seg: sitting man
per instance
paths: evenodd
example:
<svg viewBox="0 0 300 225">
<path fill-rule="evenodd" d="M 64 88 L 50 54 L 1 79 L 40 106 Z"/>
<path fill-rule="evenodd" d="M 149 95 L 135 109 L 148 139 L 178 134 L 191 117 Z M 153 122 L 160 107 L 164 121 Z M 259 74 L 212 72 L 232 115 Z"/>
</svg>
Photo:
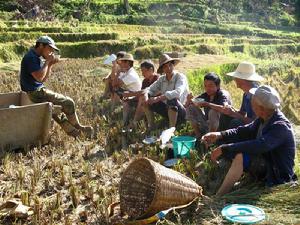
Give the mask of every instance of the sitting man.
<svg viewBox="0 0 300 225">
<path fill-rule="evenodd" d="M 256 173 L 263 174 L 267 185 L 270 186 L 290 182 L 296 180 L 297 178 L 293 170 L 295 155 L 295 143 L 293 131 L 290 123 L 279 109 L 280 105 L 280 100 L 279 95 L 276 90 L 269 86 L 264 85 L 256 89 L 252 89 L 253 95 L 251 102 L 254 111 L 258 118 L 249 124 L 235 128 L 220 132 L 214 132 L 206 134 L 201 139 L 208 144 L 218 141 L 225 143 L 214 149 L 211 154 L 212 161 L 216 161 L 221 156 L 233 159 L 231 166 L 221 186 L 217 192 L 217 195 L 222 195 L 230 191 L 236 182 L 241 178 L 243 171 L 247 171 Z"/>
<path fill-rule="evenodd" d="M 213 132 L 218 130 L 221 112 L 223 111 L 225 105 L 231 105 L 231 101 L 229 93 L 225 90 L 220 89 L 220 85 L 221 81 L 218 75 L 214 73 L 209 73 L 204 76 L 204 85 L 205 93 L 202 94 L 195 98 L 195 100 L 199 99 L 204 101 L 199 102 L 193 101 L 191 93 L 188 97 L 187 106 L 187 120 L 191 122 L 196 138 L 200 138 L 204 134 L 208 132 Z M 204 106 L 204 112 L 199 108 Z"/>
<path fill-rule="evenodd" d="M 242 125 L 252 122 L 256 117 L 256 116 L 252 109 L 251 104 L 251 98 L 252 94 L 248 91 L 257 86 L 257 82 L 262 81 L 264 77 L 262 77 L 256 73 L 254 64 L 247 62 L 242 62 L 237 67 L 236 71 L 229 73 L 226 75 L 233 77 L 236 84 L 237 88 L 239 88 L 244 92 L 241 105 L 240 110 L 236 110 L 233 106 L 229 105 L 224 108 L 222 118 L 223 123 L 219 128 L 219 130 L 223 130 L 236 127 Z M 227 121 L 227 124 L 224 122 Z"/>
<path fill-rule="evenodd" d="M 115 77 L 115 78 L 112 83 L 114 88 L 113 99 L 120 99 L 122 100 L 123 110 L 123 120 L 124 126 L 128 126 L 129 124 L 130 106 L 132 105 L 136 105 L 138 100 L 135 97 L 133 93 L 139 92 L 141 90 L 142 84 L 141 80 L 134 68 L 133 69 L 134 60 L 132 55 L 127 53 L 123 57 L 118 59 L 118 63 L 120 67 L 120 72 L 121 70 L 119 77 Z"/>
<path fill-rule="evenodd" d="M 186 101 L 188 93 L 188 84 L 187 79 L 185 75 L 174 70 L 175 66 L 179 63 L 180 60 L 176 58 L 171 58 L 168 54 L 163 54 L 159 60 L 159 64 L 158 73 L 164 73 L 165 75 L 160 76 L 157 81 L 152 84 L 148 89 L 147 93 L 145 93 L 145 98 L 144 111 L 147 119 L 148 125 L 148 131 L 151 131 L 154 127 L 154 118 L 153 111 L 168 119 L 170 127 L 174 127 L 179 124 L 185 121 L 186 111 L 184 105 Z"/>
<path fill-rule="evenodd" d="M 27 93 L 32 102 L 36 103 L 47 102 L 51 102 L 55 105 L 60 105 L 64 114 L 61 118 L 56 114 L 53 115 L 53 119 L 65 130 L 67 134 L 72 136 L 77 137 L 81 131 L 85 132 L 90 137 L 94 129 L 90 126 L 84 126 L 80 124 L 75 110 L 75 103 L 71 98 L 55 92 L 45 88 L 43 83 L 47 80 L 51 73 L 52 66 L 60 60 L 54 56 L 54 51 L 60 51 L 56 46 L 54 40 L 47 36 L 41 36 L 36 42 L 35 48 L 30 49 L 28 53 L 24 56 L 21 63 L 20 80 L 21 89 Z M 43 57 L 45 60 L 44 64 L 40 57 Z"/>
<path fill-rule="evenodd" d="M 123 51 L 121 51 L 116 54 L 116 61 L 115 59 L 112 63 L 111 73 L 102 79 L 105 84 L 105 89 L 102 98 L 109 98 L 111 95 L 113 91 L 112 82 L 112 80 L 119 76 L 120 72 L 120 67 L 118 64 L 118 59 L 122 58 L 127 53 Z"/>
</svg>

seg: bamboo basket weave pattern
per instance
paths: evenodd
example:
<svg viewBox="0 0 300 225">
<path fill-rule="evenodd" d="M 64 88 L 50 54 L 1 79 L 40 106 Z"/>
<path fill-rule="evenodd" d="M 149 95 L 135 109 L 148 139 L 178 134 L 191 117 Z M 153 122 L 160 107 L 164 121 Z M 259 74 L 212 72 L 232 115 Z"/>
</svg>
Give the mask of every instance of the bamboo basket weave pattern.
<svg viewBox="0 0 300 225">
<path fill-rule="evenodd" d="M 202 195 L 202 188 L 189 178 L 180 173 L 165 167 L 147 158 L 142 158 L 132 161 L 122 176 L 119 189 L 120 197 L 121 211 L 132 218 L 143 218 L 151 216 L 160 211 L 168 209 L 172 207 L 187 204 L 197 197 Z"/>
</svg>

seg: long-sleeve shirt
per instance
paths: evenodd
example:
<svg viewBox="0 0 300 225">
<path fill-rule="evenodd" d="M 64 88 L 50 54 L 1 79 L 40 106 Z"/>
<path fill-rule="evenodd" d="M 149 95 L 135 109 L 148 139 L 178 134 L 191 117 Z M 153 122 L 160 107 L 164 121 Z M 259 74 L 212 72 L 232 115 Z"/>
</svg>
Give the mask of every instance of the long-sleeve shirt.
<svg viewBox="0 0 300 225">
<path fill-rule="evenodd" d="M 230 153 L 246 153 L 250 155 L 253 154 L 262 154 L 267 164 L 267 184 L 270 186 L 289 182 L 296 179 L 296 176 L 293 170 L 296 149 L 293 131 L 290 123 L 280 110 L 276 110 L 269 120 L 266 123 L 261 130 L 259 129 L 263 122 L 262 119 L 257 119 L 249 124 L 221 132 L 222 134 L 222 141 L 230 144 L 224 144 L 221 146 L 223 154 Z M 261 132 L 258 136 L 258 132 Z"/>
<path fill-rule="evenodd" d="M 187 101 L 186 100 L 189 90 L 188 83 L 186 76 L 183 74 L 178 72 L 174 72 L 170 81 L 167 80 L 166 75 L 160 76 L 156 82 L 155 82 L 149 87 L 148 92 L 150 96 L 154 96 L 158 94 L 161 94 L 165 96 L 168 100 L 177 99 L 183 104 Z"/>
</svg>

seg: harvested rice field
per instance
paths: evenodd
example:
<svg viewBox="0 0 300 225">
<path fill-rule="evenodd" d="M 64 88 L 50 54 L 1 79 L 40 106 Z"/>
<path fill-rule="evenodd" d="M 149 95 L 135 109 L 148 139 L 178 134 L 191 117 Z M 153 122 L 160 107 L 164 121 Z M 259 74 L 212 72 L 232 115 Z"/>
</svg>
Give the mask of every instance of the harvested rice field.
<svg viewBox="0 0 300 225">
<path fill-rule="evenodd" d="M 11 199 L 17 199 L 30 208 L 30 215 L 24 218 L 9 217 L 6 211 L 0 208 L 0 224 L 112 224 L 118 217 L 110 217 L 108 208 L 111 204 L 119 201 L 119 184 L 123 173 L 131 160 L 141 157 L 147 157 L 162 164 L 169 153 L 165 150 L 159 150 L 159 144 L 143 146 L 145 123 L 141 122 L 136 130 L 129 134 L 122 134 L 122 114 L 120 106 L 111 114 L 108 100 L 101 99 L 104 87 L 102 79 L 110 72 L 110 68 L 102 63 L 107 55 L 122 50 L 132 53 L 136 60 L 134 65 L 140 75 L 139 64 L 143 59 L 150 58 L 157 64 L 159 55 L 164 52 L 181 52 L 183 57 L 176 68 L 187 75 L 191 91 L 196 94 L 203 92 L 203 77 L 205 73 L 213 71 L 220 75 L 223 88 L 230 92 L 236 109 L 240 106 L 242 93 L 225 74 L 234 70 L 239 62 L 243 60 L 251 61 L 257 65 L 258 73 L 265 77 L 264 84 L 269 84 L 278 90 L 283 101 L 282 110 L 293 123 L 297 141 L 296 173 L 300 178 L 300 94 L 300 62 L 299 47 L 300 33 L 296 31 L 291 32 L 253 27 L 248 24 L 232 25 L 230 31 L 227 23 L 211 28 L 207 25 L 206 32 L 183 30 L 179 27 L 110 24 L 47 22 L 43 23 L 29 22 L 25 24 L 20 22 L 2 21 L 6 25 L 0 28 L 0 93 L 16 92 L 20 91 L 19 82 L 19 70 L 21 57 L 41 34 L 52 36 L 57 42 L 62 51 L 61 56 L 68 59 L 53 67 L 53 72 L 46 84 L 48 88 L 71 97 L 75 100 L 80 120 L 85 124 L 91 124 L 96 132 L 91 139 L 86 139 L 82 136 L 75 140 L 64 133 L 57 124 L 53 123 L 50 131 L 51 139 L 47 145 L 27 146 L 16 150 L 0 149 L 0 205 Z M 222 208 L 231 203 L 251 204 L 262 208 L 268 217 L 259 224 L 300 224 L 300 186 L 283 185 L 267 189 L 263 184 L 254 182 L 246 175 L 230 194 L 218 198 L 214 195 L 224 176 L 224 168 L 211 162 L 209 150 L 205 150 L 200 146 L 196 146 L 189 159 L 181 160 L 173 169 L 189 177 L 203 188 L 203 196 L 186 208 L 169 212 L 165 218 L 156 223 L 165 225 L 182 224 L 228 224 L 221 215 Z M 175 133 L 180 135 L 190 134 L 192 130 L 191 126 L 187 125 Z M 165 127 L 161 126 L 155 134 L 159 135 Z"/>
</svg>

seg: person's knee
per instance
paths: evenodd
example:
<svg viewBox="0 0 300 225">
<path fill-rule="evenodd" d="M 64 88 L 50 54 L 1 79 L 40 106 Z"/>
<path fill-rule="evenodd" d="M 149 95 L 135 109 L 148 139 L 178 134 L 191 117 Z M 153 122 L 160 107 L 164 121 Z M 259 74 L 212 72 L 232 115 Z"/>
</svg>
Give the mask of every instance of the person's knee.
<svg viewBox="0 0 300 225">
<path fill-rule="evenodd" d="M 220 113 L 214 110 L 210 110 L 208 114 L 208 119 L 209 127 L 211 132 L 216 131 L 217 131 L 217 130 L 219 126 Z"/>
<path fill-rule="evenodd" d="M 220 113 L 215 110 L 210 109 L 208 115 L 208 119 L 216 121 L 219 121 L 220 117 Z"/>
<path fill-rule="evenodd" d="M 74 100 L 68 97 L 67 97 L 65 101 L 63 102 L 62 106 L 62 110 L 65 114 L 70 115 L 74 114 L 75 112 L 75 104 Z"/>
<path fill-rule="evenodd" d="M 179 100 L 175 99 L 171 99 L 173 100 L 167 100 L 167 106 L 168 110 L 170 110 L 174 112 L 178 112 L 179 108 L 177 102 Z"/>
<path fill-rule="evenodd" d="M 194 105 L 189 105 L 186 109 L 186 116 L 187 120 L 192 120 L 192 118 L 196 117 L 196 111 L 195 113 L 196 109 L 196 106 Z"/>
<path fill-rule="evenodd" d="M 243 154 L 242 153 L 238 153 L 234 158 L 232 162 L 232 166 L 236 166 L 241 167 L 239 166 L 243 167 Z"/>
</svg>

